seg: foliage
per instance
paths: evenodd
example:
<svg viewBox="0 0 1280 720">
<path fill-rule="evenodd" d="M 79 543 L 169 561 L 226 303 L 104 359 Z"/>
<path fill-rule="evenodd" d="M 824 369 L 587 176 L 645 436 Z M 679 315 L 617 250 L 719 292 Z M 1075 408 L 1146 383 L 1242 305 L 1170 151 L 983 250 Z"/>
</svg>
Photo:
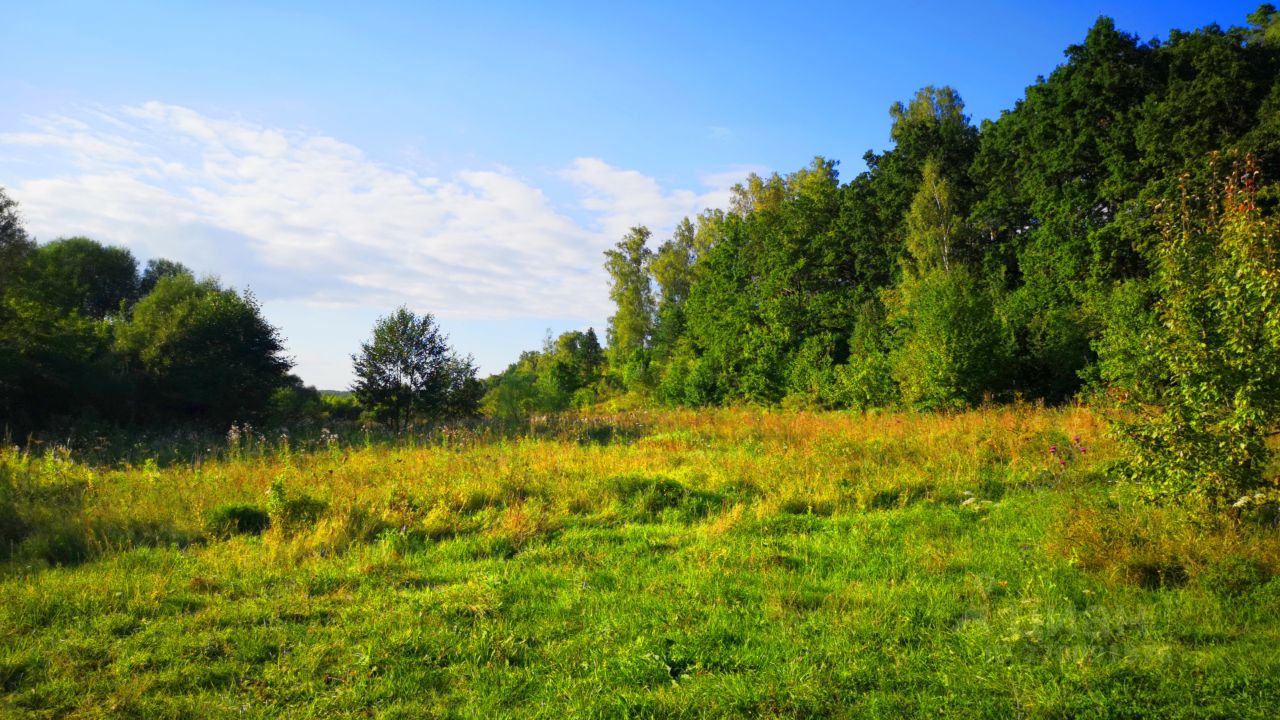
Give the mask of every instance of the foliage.
<svg viewBox="0 0 1280 720">
<path fill-rule="evenodd" d="M 1265 289 L 1204 275 L 1222 264 L 1202 241 L 1174 243 L 1157 207 L 1215 151 L 1249 153 L 1270 186 L 1254 180 L 1256 225 L 1271 224 L 1280 201 L 1280 12 L 1264 4 L 1239 27 L 1172 30 L 1164 40 L 1143 41 L 1102 16 L 1066 53 L 1062 64 L 1034 82 L 1009 110 L 975 127 L 956 88 L 925 86 L 890 107 L 889 148 L 865 153 L 866 170 L 842 179 L 837 161 L 820 156 L 792 173 L 752 174 L 732 190 L 728 207 L 684 219 L 661 243 L 639 224 L 604 254 L 614 311 L 603 350 L 592 333 L 560 336 L 481 385 L 470 364 L 428 341 L 424 372 L 408 371 L 418 388 L 363 396 L 362 410 L 401 429 L 415 416 L 441 417 L 471 413 L 481 398 L 487 415 L 508 420 L 585 407 L 736 404 L 814 408 L 963 408 L 990 398 L 1067 402 L 1090 380 L 1095 389 L 1128 394 L 1143 458 L 1166 453 L 1152 479 L 1174 494 L 1217 483 L 1202 499 L 1216 505 L 1257 497 L 1273 378 L 1229 358 L 1263 342 L 1229 326 L 1222 309 L 1183 291 L 1190 286 L 1215 287 L 1248 318 L 1270 311 Z M 210 388 L 188 376 L 162 388 L 166 364 L 143 359 L 143 348 L 164 347 L 170 324 L 144 321 L 168 283 L 191 274 L 179 264 L 155 258 L 141 274 L 129 252 L 76 237 L 39 246 L 26 237 L 12 202 L 0 195 L 0 411 L 16 431 L 206 417 L 211 423 L 253 416 L 301 425 L 334 418 L 315 392 L 277 371 L 268 392 L 220 393 L 223 405 L 208 413 Z M 1219 219 L 1191 221 L 1188 238 L 1238 233 Z M 248 353 L 267 365 L 279 353 L 267 342 Z M 388 374 L 369 387 L 407 388 Z M 1169 247 L 1200 248 L 1173 259 Z"/>
<path fill-rule="evenodd" d="M 827 392 L 829 404 L 836 407 L 847 407 L 862 410 L 891 405 L 898 397 L 897 387 L 892 378 L 893 365 L 890 356 L 889 340 L 884 307 L 878 300 L 870 300 L 859 306 L 849 343 L 849 355 L 847 361 L 833 369 L 832 385 Z"/>
<path fill-rule="evenodd" d="M 596 399 L 598 387 L 602 379 L 605 362 L 604 354 L 594 330 L 589 328 L 586 332 L 572 331 L 564 333 L 554 340 L 548 335 L 540 352 L 526 352 L 502 373 L 490 378 L 482 404 L 486 416 L 507 419 L 522 418 L 532 414 L 554 412 L 591 405 Z"/>
<path fill-rule="evenodd" d="M 151 259 L 141 274 L 129 250 L 106 246 L 87 238 L 60 239 L 39 246 L 27 237 L 12 200 L 0 191 L 0 424 L 15 435 L 54 430 L 70 434 L 139 423 L 207 424 L 223 428 L 233 420 L 262 417 L 273 394 L 286 384 L 287 361 L 277 331 L 265 322 L 253 296 L 222 289 L 212 280 L 197 282 L 185 265 L 161 258 Z"/>
<path fill-rule="evenodd" d="M 480 393 L 474 363 L 470 357 L 459 357 L 449 347 L 446 336 L 441 332 L 430 313 L 419 317 L 403 306 L 388 316 L 380 318 L 375 324 L 371 340 L 362 344 L 361 352 L 352 356 L 356 379 L 351 389 L 362 405 L 395 430 L 403 431 L 413 419 L 435 420 L 472 414 L 478 405 Z"/>
<path fill-rule="evenodd" d="M 190 269 L 181 263 L 164 258 L 153 258 L 148 261 L 146 266 L 138 280 L 138 297 L 148 295 L 163 278 L 181 275 L 195 275 Z"/>
<path fill-rule="evenodd" d="M 1155 297 L 1152 320 L 1133 333 L 1112 332 L 1106 349 L 1115 354 L 1104 367 L 1117 386 L 1129 391 L 1126 403 L 1136 418 L 1121 424 L 1133 446 L 1132 473 L 1159 495 L 1191 498 L 1217 509 L 1232 503 L 1280 502 L 1274 479 L 1264 477 L 1270 455 L 1266 438 L 1280 428 L 1280 226 L 1262 215 L 1257 199 L 1257 169 L 1240 164 L 1223 179 L 1213 172 L 1209 181 L 1196 188 L 1189 179 L 1165 216 L 1162 242 L 1150 249 Z M 1259 490 L 1269 493 L 1255 499 Z"/>
<path fill-rule="evenodd" d="M 890 323 L 896 325 L 895 338 L 896 346 L 891 353 L 892 373 L 904 402 L 921 408 L 938 409 L 968 406 L 980 402 L 985 394 L 999 389 L 1002 372 L 1007 365 L 1005 336 L 988 289 L 966 268 L 958 267 L 950 271 L 936 268 L 917 280 L 907 281 L 890 300 Z"/>
<path fill-rule="evenodd" d="M 153 291 L 134 306 L 126 321 L 115 327 L 116 349 L 137 372 L 138 393 L 134 400 L 136 412 L 145 417 L 182 417 L 224 428 L 238 420 L 255 419 L 266 410 L 274 392 L 287 384 L 291 360 L 286 357 L 278 330 L 266 322 L 253 295 L 222 288 L 212 278 L 198 281 L 187 273 L 160 279 Z"/>
<path fill-rule="evenodd" d="M 4 296 L 8 288 L 17 278 L 37 246 L 28 236 L 22 224 L 16 201 L 9 197 L 0 186 L 0 299 Z"/>
<path fill-rule="evenodd" d="M 868 170 L 841 184 L 834 161 L 820 157 L 794 174 L 752 175 L 733 189 L 729 209 L 686 218 L 654 252 L 647 247 L 648 231 L 638 227 L 607 255 L 618 312 L 610 340 L 609 375 L 625 388 L 639 389 L 665 404 L 742 403 L 815 407 L 874 407 L 904 402 L 917 407 L 961 407 L 989 398 L 1023 397 L 1062 403 L 1079 393 L 1086 379 L 1108 377 L 1117 369 L 1115 337 L 1135 333 L 1148 314 L 1133 304 L 1151 291 L 1151 247 L 1160 233 L 1153 206 L 1174 187 L 1179 174 L 1202 163 L 1208 153 L 1231 148 L 1254 153 L 1266 177 L 1280 177 L 1280 53 L 1270 39 L 1278 13 L 1264 5 L 1242 27 L 1171 31 L 1167 41 L 1143 42 L 1101 17 L 1052 73 L 1037 80 L 1013 108 L 976 128 L 970 121 L 955 88 L 927 86 L 890 108 L 892 149 L 864 155 Z M 1262 213 L 1275 205 L 1280 185 L 1258 189 Z M 881 305 L 879 321 L 864 324 L 859 315 L 870 305 Z"/>
<path fill-rule="evenodd" d="M 655 305 L 650 279 L 647 272 L 653 253 L 645 245 L 651 234 L 647 228 L 639 226 L 634 228 L 611 249 L 605 252 L 605 267 L 610 277 L 610 297 L 616 307 L 616 313 L 609 319 L 608 334 L 609 351 L 613 365 L 620 369 L 632 363 L 642 362 L 643 355 L 636 354 L 649 346 Z"/>
<path fill-rule="evenodd" d="M 658 298 L 655 308 L 651 344 L 658 359 L 666 359 L 674 350 L 674 345 L 686 331 L 685 306 L 694 278 L 694 270 L 697 260 L 697 232 L 692 222 L 686 217 L 677 226 L 671 238 L 660 245 L 656 253 L 649 258 L 649 270 L 658 292 Z"/>
<path fill-rule="evenodd" d="M 139 297 L 139 279 L 136 259 L 127 249 L 102 245 L 87 238 L 78 237 L 58 240 L 39 246 L 30 261 L 31 266 L 26 281 L 32 294 L 44 304 L 65 311 L 76 311 L 88 319 L 98 320 L 120 313 Z"/>
<path fill-rule="evenodd" d="M 4 423 L 12 430 L 41 425 L 54 416 L 72 414 L 118 402 L 123 394 L 112 358 L 108 356 L 110 341 L 105 327 L 73 311 L 69 312 L 37 301 L 19 292 L 10 292 L 0 299 L 0 319 L 0 408 Z"/>
</svg>

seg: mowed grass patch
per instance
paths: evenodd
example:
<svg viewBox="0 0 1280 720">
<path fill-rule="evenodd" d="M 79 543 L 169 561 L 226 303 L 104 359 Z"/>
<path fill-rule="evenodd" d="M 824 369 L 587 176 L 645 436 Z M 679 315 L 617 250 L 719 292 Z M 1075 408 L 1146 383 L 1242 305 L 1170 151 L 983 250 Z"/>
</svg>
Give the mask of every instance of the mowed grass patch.
<svg viewBox="0 0 1280 720">
<path fill-rule="evenodd" d="M 1270 717 L 1280 705 L 1280 581 L 1276 580 L 1274 528 L 1193 524 L 1170 509 L 1138 505 L 1100 472 L 1113 453 L 1096 418 L 1085 410 L 1018 407 L 952 415 L 780 413 L 744 410 L 645 414 L 625 424 L 646 432 L 594 443 L 545 436 L 450 447 L 341 448 L 186 467 L 101 469 L 10 452 L 3 460 L 10 512 L 24 524 L 11 533 L 0 594 L 0 709 L 20 717 L 866 717 L 936 715 L 971 717 Z M 48 552 L 45 538 L 56 532 L 80 544 L 74 557 Z M 61 511 L 32 507 L 36 498 L 63 498 Z M 1062 457 L 1077 435 L 1089 452 Z"/>
</svg>

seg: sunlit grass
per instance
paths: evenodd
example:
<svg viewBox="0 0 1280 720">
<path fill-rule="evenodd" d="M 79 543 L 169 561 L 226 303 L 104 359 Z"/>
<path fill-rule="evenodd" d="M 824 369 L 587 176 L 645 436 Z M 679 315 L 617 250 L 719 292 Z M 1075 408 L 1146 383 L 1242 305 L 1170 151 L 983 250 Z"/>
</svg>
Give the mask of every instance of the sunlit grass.
<svg viewBox="0 0 1280 720">
<path fill-rule="evenodd" d="M 6 451 L 0 461 L 0 506 L 8 558 L 0 584 L 0 706 L 17 715 L 250 717 L 881 716 L 1270 716 L 1280 702 L 1280 661 L 1272 650 L 1280 630 L 1280 545 L 1274 528 L 1238 523 L 1192 523 L 1175 509 L 1143 506 L 1107 478 L 1114 450 L 1098 417 L 1082 407 L 1051 410 L 1019 406 L 948 415 L 807 413 L 729 410 L 536 420 L 517 433 L 470 430 L 435 434 L 400 445 L 324 442 L 300 451 L 298 441 L 212 452 L 199 463 L 90 468 L 61 454 Z"/>
</svg>

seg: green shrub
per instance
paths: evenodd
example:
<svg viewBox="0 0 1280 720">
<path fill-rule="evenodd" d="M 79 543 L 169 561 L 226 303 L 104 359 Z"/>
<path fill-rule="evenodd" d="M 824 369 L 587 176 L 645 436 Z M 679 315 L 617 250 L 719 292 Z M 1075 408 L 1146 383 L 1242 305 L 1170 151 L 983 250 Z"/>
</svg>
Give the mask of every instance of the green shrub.
<svg viewBox="0 0 1280 720">
<path fill-rule="evenodd" d="M 1101 347 L 1103 376 L 1123 391 L 1125 413 L 1115 421 L 1130 446 L 1131 477 L 1153 495 L 1185 500 L 1210 510 L 1280 502 L 1280 492 L 1265 478 L 1269 455 L 1266 439 L 1280 421 L 1280 230 L 1272 219 L 1263 216 L 1254 187 L 1256 173 L 1246 165 L 1223 180 L 1215 178 L 1201 188 L 1183 187 L 1180 202 L 1164 218 L 1162 239 L 1150 250 L 1156 299 L 1152 311 L 1153 320 L 1130 329 L 1110 330 Z"/>
<path fill-rule="evenodd" d="M 206 521 L 206 527 L 210 534 L 220 537 L 226 537 L 238 534 L 259 534 L 266 530 L 270 523 L 270 516 L 266 511 L 249 504 L 227 504 L 216 507 L 209 512 Z"/>
<path fill-rule="evenodd" d="M 1235 555 L 1229 555 L 1212 560 L 1198 579 L 1201 585 L 1212 592 L 1229 597 L 1238 597 L 1246 594 L 1268 582 L 1272 576 L 1271 570 L 1257 559 Z"/>
<path fill-rule="evenodd" d="M 271 525 L 287 532 L 308 525 L 316 523 L 327 508 L 327 502 L 302 493 L 290 494 L 286 489 L 282 479 L 277 478 L 272 484 L 268 494 L 267 509 Z"/>
</svg>

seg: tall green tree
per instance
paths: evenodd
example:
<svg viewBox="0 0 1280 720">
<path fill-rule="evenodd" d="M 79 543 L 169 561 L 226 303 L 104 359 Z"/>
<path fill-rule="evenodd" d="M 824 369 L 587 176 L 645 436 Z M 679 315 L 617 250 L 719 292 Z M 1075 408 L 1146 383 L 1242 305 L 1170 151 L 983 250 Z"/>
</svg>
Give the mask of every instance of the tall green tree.
<svg viewBox="0 0 1280 720">
<path fill-rule="evenodd" d="M 1280 47 L 1280 13 L 1273 4 L 1266 3 L 1261 5 L 1246 18 L 1250 24 L 1247 37 L 1250 43 Z"/>
<path fill-rule="evenodd" d="M 889 109 L 892 122 L 890 135 L 895 145 L 893 150 L 878 154 L 870 151 L 865 155 L 873 192 L 869 199 L 874 203 L 880 238 L 896 248 L 892 258 L 895 264 L 901 257 L 901 247 L 905 234 L 904 221 L 919 188 L 925 164 L 930 161 L 936 163 L 940 175 L 952 182 L 952 190 L 962 204 L 967 205 L 970 190 L 967 171 L 978 149 L 979 134 L 965 113 L 965 105 L 959 93 L 952 87 L 929 87 L 919 89 L 907 104 L 896 103 Z"/>
<path fill-rule="evenodd" d="M 110 352 L 109 329 L 81 315 L 81 302 L 51 302 L 33 281 L 34 266 L 41 250 L 24 230 L 16 203 L 0 189 L 0 426 L 17 436 L 44 427 L 56 418 L 76 418 L 96 414 L 110 418 L 118 404 L 118 378 Z"/>
<path fill-rule="evenodd" d="M 1007 343 L 990 289 L 962 257 L 965 234 L 964 211 L 955 204 L 949 182 L 941 176 L 940 163 L 932 157 L 925 164 L 921 183 L 907 216 L 905 272 L 898 287 L 885 295 L 895 326 L 893 374 L 904 402 L 926 408 L 944 408 L 968 405 L 999 389 L 1000 376 L 1007 371 Z"/>
<path fill-rule="evenodd" d="M 479 388 L 474 384 L 476 371 L 471 358 L 459 358 L 448 345 L 448 338 L 441 332 L 431 314 L 419 316 L 402 306 L 389 315 L 378 319 L 374 326 L 371 339 L 362 344 L 360 352 L 352 355 L 355 380 L 351 388 L 362 404 L 397 431 L 404 431 L 414 419 L 434 420 L 473 413 L 479 401 Z"/>
<path fill-rule="evenodd" d="M 190 275 L 182 274 L 161 279 L 151 293 L 134 305 L 126 320 L 115 325 L 115 345 L 136 380 L 136 418 L 142 420 L 181 419 L 223 428 L 233 422 L 260 418 L 275 391 L 288 384 L 292 360 L 286 356 L 280 332 L 266 321 L 254 296 L 221 287 L 213 279 L 197 280 Z"/>
<path fill-rule="evenodd" d="M 653 251 L 646 246 L 652 232 L 642 226 L 636 226 L 611 249 L 605 252 L 605 268 L 610 277 L 610 295 L 616 309 L 608 324 L 608 350 L 611 366 L 622 374 L 624 385 L 639 386 L 647 382 L 648 359 L 647 354 L 654 326 L 656 305 L 649 273 Z"/>
<path fill-rule="evenodd" d="M 6 194 L 3 187 L 0 187 L 0 298 L 18 277 L 27 264 L 36 247 L 35 242 L 29 238 L 22 224 L 17 203 Z"/>
<path fill-rule="evenodd" d="M 657 297 L 652 343 L 656 361 L 661 362 L 671 354 L 678 339 L 685 331 L 685 306 L 694 278 L 694 269 L 697 258 L 696 251 L 697 235 L 694 225 L 688 218 L 684 218 L 677 226 L 671 238 L 663 243 L 650 260 L 649 269 L 658 292 Z"/>
<path fill-rule="evenodd" d="M 21 365 L 18 354 L 18 343 L 12 320 L 14 313 L 9 300 L 9 290 L 18 281 L 35 249 L 35 243 L 29 239 L 21 221 L 17 203 L 0 186 L 0 411 L 7 420 L 14 416 L 16 396 L 21 387 Z"/>
<path fill-rule="evenodd" d="M 913 200 L 906 218 L 906 247 L 915 272 L 919 274 L 939 268 L 946 271 L 959 262 L 962 252 L 963 218 L 957 205 L 951 183 L 942 176 L 939 161 L 931 157 L 925 163 L 919 188 Z"/>
</svg>

